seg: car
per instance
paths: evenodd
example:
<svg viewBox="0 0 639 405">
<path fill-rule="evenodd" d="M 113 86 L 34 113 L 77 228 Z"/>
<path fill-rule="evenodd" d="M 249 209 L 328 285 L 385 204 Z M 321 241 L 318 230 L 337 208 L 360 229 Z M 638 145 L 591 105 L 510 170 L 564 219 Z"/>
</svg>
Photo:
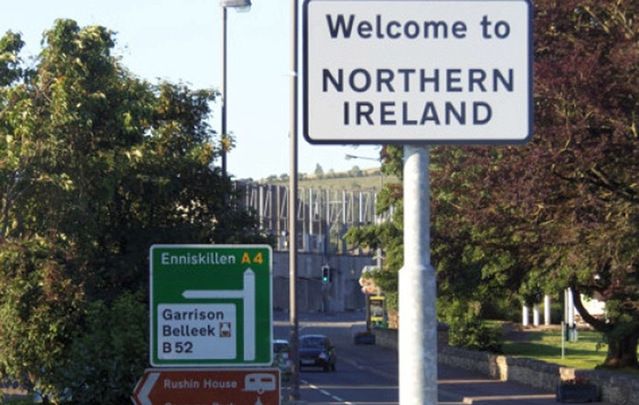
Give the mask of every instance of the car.
<svg viewBox="0 0 639 405">
<path fill-rule="evenodd" d="M 325 371 L 335 371 L 337 358 L 335 348 L 331 341 L 327 336 L 318 334 L 300 335 L 299 343 L 300 370 L 303 367 L 321 367 Z"/>
<path fill-rule="evenodd" d="M 282 381 L 287 381 L 290 376 L 292 372 L 292 363 L 290 359 L 290 348 L 288 340 L 284 339 L 273 339 L 273 361 L 272 366 L 280 369 L 282 377 Z"/>
</svg>

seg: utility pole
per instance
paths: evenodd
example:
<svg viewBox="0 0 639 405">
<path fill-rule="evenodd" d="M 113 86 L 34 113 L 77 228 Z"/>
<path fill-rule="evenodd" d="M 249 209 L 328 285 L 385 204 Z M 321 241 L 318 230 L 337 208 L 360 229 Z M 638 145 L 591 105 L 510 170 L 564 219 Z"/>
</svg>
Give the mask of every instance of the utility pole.
<svg viewBox="0 0 639 405">
<path fill-rule="evenodd" d="M 297 60 L 298 34 L 298 0 L 290 0 L 291 24 L 290 55 L 290 107 L 289 118 L 290 158 L 289 193 L 288 209 L 289 231 L 289 312 L 290 331 L 289 339 L 292 368 L 291 382 L 292 388 L 289 400 L 300 400 L 299 349 L 299 326 L 296 285 L 297 277 L 297 218 L 296 211 L 298 195 L 298 148 L 297 113 L 298 95 L 297 84 L 298 64 Z"/>
</svg>

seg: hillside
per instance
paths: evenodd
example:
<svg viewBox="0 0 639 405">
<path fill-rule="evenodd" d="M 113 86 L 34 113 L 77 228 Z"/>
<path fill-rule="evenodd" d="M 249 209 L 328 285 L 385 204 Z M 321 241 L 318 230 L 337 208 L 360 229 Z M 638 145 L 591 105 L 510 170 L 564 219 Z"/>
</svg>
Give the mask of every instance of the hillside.
<svg viewBox="0 0 639 405">
<path fill-rule="evenodd" d="M 397 178 L 393 176 L 391 177 L 382 175 L 379 168 L 373 168 L 371 169 L 364 169 L 354 172 L 353 171 L 337 173 L 331 171 L 320 176 L 306 174 L 300 173 L 299 180 L 299 189 L 306 189 L 313 188 L 320 189 L 347 190 L 372 190 L 379 191 L 382 185 L 391 182 L 398 182 Z M 257 182 L 263 183 L 283 185 L 288 185 L 288 176 L 270 176 Z"/>
</svg>

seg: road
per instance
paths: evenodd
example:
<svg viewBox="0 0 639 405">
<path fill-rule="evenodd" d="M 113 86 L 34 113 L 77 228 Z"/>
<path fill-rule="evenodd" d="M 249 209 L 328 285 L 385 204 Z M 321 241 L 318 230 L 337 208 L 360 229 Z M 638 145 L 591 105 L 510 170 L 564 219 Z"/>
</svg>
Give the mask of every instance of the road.
<svg viewBox="0 0 639 405">
<path fill-rule="evenodd" d="M 301 381 L 300 392 L 302 400 L 312 403 L 358 403 L 396 404 L 398 396 L 397 375 L 397 355 L 389 350 L 384 350 L 383 355 L 379 356 L 373 354 L 377 348 L 373 346 L 356 346 L 352 344 L 352 334 L 355 329 L 363 327 L 362 314 L 341 314 L 337 316 L 324 316 L 320 314 L 300 316 L 300 335 L 304 334 L 317 333 L 328 335 L 335 345 L 338 356 L 335 372 L 325 372 L 320 368 L 303 368 L 301 372 Z M 287 338 L 289 331 L 288 324 L 282 316 L 276 318 L 274 332 L 275 338 Z M 362 363 L 362 351 L 371 351 Z"/>
<path fill-rule="evenodd" d="M 373 345 L 353 345 L 353 331 L 363 328 L 362 314 L 344 314 L 334 315 L 312 314 L 301 314 L 300 319 L 300 334 L 311 333 L 320 333 L 328 335 L 334 342 L 338 356 L 336 372 L 324 372 L 320 369 L 302 369 L 300 391 L 302 401 L 309 403 L 373 404 L 377 405 L 398 404 L 398 360 L 396 351 Z M 440 364 L 438 368 L 438 399 L 440 405 L 460 405 L 464 404 L 487 405 L 545 405 L 556 404 L 554 393 L 543 391 L 518 384 L 493 380 L 475 373 L 445 366 Z M 275 315 L 274 334 L 276 338 L 288 338 L 289 329 L 286 314 Z"/>
</svg>

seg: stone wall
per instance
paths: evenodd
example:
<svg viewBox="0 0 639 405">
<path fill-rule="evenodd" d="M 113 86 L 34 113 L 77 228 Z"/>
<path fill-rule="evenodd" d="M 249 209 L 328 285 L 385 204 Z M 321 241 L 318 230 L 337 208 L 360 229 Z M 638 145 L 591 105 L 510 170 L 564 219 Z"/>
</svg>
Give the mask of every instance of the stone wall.
<svg viewBox="0 0 639 405">
<path fill-rule="evenodd" d="M 439 361 L 448 365 L 476 371 L 489 376 L 503 380 L 513 381 L 553 392 L 561 381 L 581 377 L 587 379 L 598 387 L 603 402 L 618 405 L 639 405 L 639 376 L 617 372 L 598 370 L 579 370 L 537 360 L 498 355 L 458 348 L 447 347 L 439 350 L 438 357 Z"/>
<path fill-rule="evenodd" d="M 603 402 L 616 405 L 639 405 L 639 376 L 617 372 L 598 370 L 580 370 L 532 359 L 512 357 L 452 347 L 442 344 L 447 335 L 447 331 L 438 331 L 438 339 L 442 340 L 438 346 L 438 361 L 444 364 L 477 372 L 504 381 L 512 381 L 554 392 L 561 381 L 581 377 L 587 379 L 598 387 Z M 397 331 L 375 329 L 376 344 L 397 349 Z"/>
<path fill-rule="evenodd" d="M 602 394 L 602 400 L 611 404 L 628 405 L 639 405 L 639 376 L 602 370 L 579 370 L 571 369 L 575 377 L 582 377 L 586 378 L 599 387 Z"/>
</svg>

